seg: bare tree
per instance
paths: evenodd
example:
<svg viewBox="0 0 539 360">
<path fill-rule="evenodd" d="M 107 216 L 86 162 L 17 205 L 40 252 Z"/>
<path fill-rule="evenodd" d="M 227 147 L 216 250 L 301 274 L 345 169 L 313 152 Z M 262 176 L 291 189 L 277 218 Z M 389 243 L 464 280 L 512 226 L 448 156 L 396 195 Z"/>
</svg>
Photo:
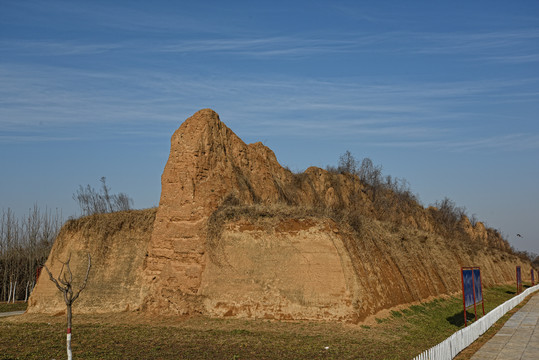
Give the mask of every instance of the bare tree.
<svg viewBox="0 0 539 360">
<path fill-rule="evenodd" d="M 47 258 L 51 247 L 59 231 L 63 221 L 58 210 L 54 213 L 46 208 L 44 213 L 35 204 L 24 218 L 17 219 L 12 209 L 2 210 L 0 221 L 0 301 L 14 302 L 20 300 L 27 301 L 35 285 L 36 277 L 36 271 Z"/>
<path fill-rule="evenodd" d="M 344 154 L 340 156 L 339 161 L 338 168 L 337 168 L 339 172 L 345 172 L 353 175 L 357 174 L 357 161 L 349 150 L 347 150 Z"/>
<path fill-rule="evenodd" d="M 435 203 L 435 207 L 438 209 L 437 213 L 439 222 L 446 226 L 449 230 L 453 229 L 466 213 L 466 208 L 457 206 L 455 202 L 446 197 L 444 199 Z"/>
<path fill-rule="evenodd" d="M 101 184 L 101 188 L 99 192 L 89 185 L 85 187 L 79 185 L 79 189 L 73 194 L 73 199 L 78 203 L 83 215 L 89 215 L 119 211 L 129 210 L 134 201 L 125 193 L 113 194 L 110 193 L 110 189 L 106 184 L 106 178 L 102 177 L 100 180 Z"/>
<path fill-rule="evenodd" d="M 67 262 L 62 262 L 62 267 L 57 278 L 55 279 L 49 269 L 44 265 L 50 279 L 63 294 L 67 309 L 67 344 L 66 342 L 67 350 L 68 360 L 72 360 L 71 341 L 72 317 L 72 304 L 79 296 L 86 286 L 91 266 L 91 257 L 88 252 L 88 265 L 83 284 L 80 287 L 78 291 L 73 291 L 73 275 L 70 268 L 71 255 L 69 256 Z M 65 267 L 66 271 L 63 271 Z"/>
<path fill-rule="evenodd" d="M 364 158 L 362 161 L 358 174 L 359 173 L 360 180 L 369 185 L 370 185 L 372 194 L 372 202 L 376 201 L 377 190 L 380 190 L 382 183 L 382 166 L 375 166 L 370 158 Z"/>
</svg>

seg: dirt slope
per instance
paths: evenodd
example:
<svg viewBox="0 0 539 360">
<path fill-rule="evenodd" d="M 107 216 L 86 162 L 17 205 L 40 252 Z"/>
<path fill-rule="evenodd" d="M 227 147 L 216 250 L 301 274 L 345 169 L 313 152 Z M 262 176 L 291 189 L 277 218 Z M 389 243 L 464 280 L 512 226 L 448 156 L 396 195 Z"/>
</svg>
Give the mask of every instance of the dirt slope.
<svg viewBox="0 0 539 360">
<path fill-rule="evenodd" d="M 398 305 L 427 299 L 434 296 L 458 292 L 461 287 L 459 274 L 460 266 L 481 266 L 484 286 L 514 281 L 515 265 L 527 266 L 521 260 L 498 249 L 485 250 L 473 255 L 465 244 L 450 244 L 443 238 L 417 229 L 399 228 L 391 231 L 387 224 L 372 220 L 364 221 L 362 237 L 355 238 L 339 229 L 338 225 L 330 219 L 308 218 L 290 219 L 275 215 L 253 220 L 243 219 L 226 222 L 219 246 L 217 260 L 208 262 L 204 273 L 200 293 L 204 298 L 205 310 L 213 315 L 286 319 L 313 319 L 359 321 L 384 309 Z"/>
<path fill-rule="evenodd" d="M 74 277 L 73 284 L 78 290 L 87 268 L 87 254 L 91 253 L 92 263 L 89 279 L 86 288 L 74 305 L 75 311 L 97 313 L 104 312 L 134 310 L 140 307 L 142 299 L 146 296 L 145 285 L 142 281 L 143 265 L 155 217 L 156 209 L 150 209 L 107 214 L 95 215 L 75 220 L 70 220 L 63 226 L 53 246 L 46 264 L 56 278 L 62 267 L 61 261 L 66 261 L 71 255 L 70 266 Z M 65 304 L 62 295 L 48 277 L 44 269 L 29 300 L 28 312 L 54 313 L 65 310 Z"/>
<path fill-rule="evenodd" d="M 218 115 L 209 108 L 198 112 L 184 122 L 171 138 L 171 152 L 162 176 L 162 191 L 159 206 L 155 214 L 150 210 L 137 214 L 137 221 L 125 222 L 122 214 L 103 215 L 112 222 L 117 216 L 119 225 L 97 227 L 89 221 L 83 225 L 66 225 L 55 244 L 48 261 L 53 270 L 58 268 L 55 258 L 65 258 L 70 250 L 78 273 L 84 273 L 84 253 L 89 249 L 99 265 L 93 271 L 91 283 L 78 305 L 78 311 L 117 311 L 138 309 L 155 313 L 198 314 L 259 318 L 358 321 L 383 309 L 444 294 L 457 292 L 460 288 L 459 266 L 481 266 L 485 286 L 514 281 L 515 265 L 530 266 L 506 251 L 508 246 L 498 233 L 477 222 L 474 226 L 464 217 L 451 232 L 440 224 L 439 210 L 431 208 L 426 209 L 409 199 L 401 200 L 395 193 L 378 191 L 362 182 L 354 175 L 334 173 L 313 167 L 300 174 L 294 174 L 280 165 L 272 151 L 260 143 L 246 144 L 221 122 Z M 31 299 L 31 311 L 50 311 L 59 307 L 59 294 L 42 277 Z M 93 232 L 99 241 L 87 236 Z"/>
</svg>

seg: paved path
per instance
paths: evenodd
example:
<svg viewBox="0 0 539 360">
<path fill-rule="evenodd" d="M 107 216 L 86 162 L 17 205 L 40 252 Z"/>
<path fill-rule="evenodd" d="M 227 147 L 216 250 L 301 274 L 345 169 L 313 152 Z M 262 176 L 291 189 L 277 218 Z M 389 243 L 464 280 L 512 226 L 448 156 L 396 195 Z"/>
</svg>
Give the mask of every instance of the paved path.
<svg viewBox="0 0 539 360">
<path fill-rule="evenodd" d="M 536 292 L 528 302 L 509 319 L 494 337 L 493 337 L 474 354 L 471 360 L 511 360 L 515 359 L 528 360 L 535 360 L 539 359 L 539 292 Z"/>
<path fill-rule="evenodd" d="M 0 312 L 0 317 L 4 317 L 18 315 L 24 314 L 25 311 L 13 311 L 11 312 Z"/>
</svg>

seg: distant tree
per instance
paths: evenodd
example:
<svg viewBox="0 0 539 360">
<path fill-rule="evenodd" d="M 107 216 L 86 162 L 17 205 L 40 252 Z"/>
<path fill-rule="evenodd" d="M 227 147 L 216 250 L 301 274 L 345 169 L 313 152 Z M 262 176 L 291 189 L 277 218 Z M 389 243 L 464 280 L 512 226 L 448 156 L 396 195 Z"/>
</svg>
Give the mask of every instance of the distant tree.
<svg viewBox="0 0 539 360">
<path fill-rule="evenodd" d="M 423 222 L 422 214 L 426 210 L 419 200 L 419 196 L 412 193 L 410 186 L 407 180 L 400 178 L 395 178 L 390 175 L 382 176 L 382 166 L 374 164 L 371 159 L 365 158 L 360 161 L 355 159 L 349 150 L 339 157 L 338 165 L 327 165 L 326 170 L 332 174 L 348 173 L 357 175 L 357 178 L 347 179 L 355 183 L 359 178 L 360 184 L 354 184 L 350 194 L 338 193 L 341 203 L 339 216 L 343 218 L 343 213 L 348 212 L 349 218 L 356 213 L 363 216 L 367 213 L 379 220 L 395 222 L 399 224 L 408 225 L 410 219 L 416 219 L 418 224 Z M 437 202 L 427 209 L 435 224 L 435 231 L 444 236 L 451 236 L 455 238 L 465 239 L 470 237 L 458 224 L 466 214 L 466 208 L 457 206 L 453 200 L 446 198 Z M 487 242 L 500 249 L 532 261 L 539 267 L 539 259 L 527 253 L 512 249 L 507 240 L 499 231 L 485 226 L 487 233 Z M 470 223 L 475 227 L 479 222 L 477 217 L 474 213 L 469 219 Z M 370 197 L 369 210 L 365 211 L 364 193 Z M 338 186 L 343 177 L 333 177 L 332 181 Z M 348 196 L 347 209 L 343 209 L 344 205 L 343 195 Z M 327 206 L 323 201 L 317 201 L 315 206 Z"/>
<path fill-rule="evenodd" d="M 453 229 L 466 213 L 465 207 L 458 207 L 455 202 L 446 197 L 444 199 L 435 203 L 435 206 L 437 210 L 436 214 L 439 222 L 445 226 L 449 230 Z"/>
<path fill-rule="evenodd" d="M 117 211 L 121 211 L 130 210 L 133 203 L 133 200 L 130 198 L 124 193 L 120 193 L 116 195 L 115 196 L 114 201 L 114 205 L 117 210 Z"/>
<path fill-rule="evenodd" d="M 369 185 L 374 186 L 379 186 L 382 182 L 382 166 L 375 166 L 370 158 L 363 158 L 359 171 L 359 176 L 362 181 Z"/>
<path fill-rule="evenodd" d="M 344 154 L 340 156 L 339 160 L 338 169 L 339 172 L 343 172 L 355 175 L 357 174 L 357 162 L 356 160 L 349 150 L 347 150 Z"/>
<path fill-rule="evenodd" d="M 52 245 L 59 231 L 63 221 L 59 212 L 54 213 L 47 209 L 43 213 L 35 204 L 26 217 L 17 218 L 11 209 L 3 210 L 0 219 L 0 301 L 14 302 L 18 300 L 27 301 L 35 285 L 36 275 L 41 263 L 46 260 Z"/>
<path fill-rule="evenodd" d="M 81 292 L 85 289 L 88 279 L 91 266 L 91 257 L 88 253 L 88 264 L 86 274 L 83 282 L 78 291 L 73 291 L 73 275 L 70 268 L 70 264 L 71 256 L 69 256 L 67 262 L 62 262 L 62 267 L 56 279 L 53 276 L 49 269 L 44 265 L 43 265 L 49 276 L 49 278 L 63 294 L 67 309 L 67 339 L 66 344 L 68 360 L 72 360 L 71 340 L 72 328 L 72 305 L 79 296 Z"/>
<path fill-rule="evenodd" d="M 99 192 L 89 185 L 85 187 L 79 184 L 79 189 L 73 194 L 73 198 L 78 204 L 83 215 L 88 215 L 111 212 L 129 210 L 133 204 L 133 200 L 125 193 L 113 194 L 110 193 L 110 189 L 106 184 L 106 178 L 102 177 L 100 180 L 101 184 L 101 188 Z"/>
<path fill-rule="evenodd" d="M 383 181 L 382 180 L 382 166 L 375 166 L 370 158 L 363 158 L 359 171 L 359 177 L 361 181 L 371 186 L 372 199 L 373 203 L 376 199 L 377 192 L 381 189 Z"/>
<path fill-rule="evenodd" d="M 469 219 L 472 226 L 475 227 L 479 221 L 476 214 L 472 214 L 470 218 Z"/>
</svg>

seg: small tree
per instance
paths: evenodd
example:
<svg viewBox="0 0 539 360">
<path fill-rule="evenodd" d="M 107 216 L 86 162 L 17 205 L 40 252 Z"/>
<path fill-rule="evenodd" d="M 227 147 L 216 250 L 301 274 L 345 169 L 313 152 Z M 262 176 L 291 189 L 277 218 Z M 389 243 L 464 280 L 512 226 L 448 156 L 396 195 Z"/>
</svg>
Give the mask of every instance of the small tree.
<svg viewBox="0 0 539 360">
<path fill-rule="evenodd" d="M 455 202 L 446 197 L 444 199 L 435 203 L 435 207 L 439 210 L 437 212 L 439 221 L 444 225 L 445 225 L 448 230 L 452 230 L 456 225 L 462 218 L 466 213 L 466 209 L 463 207 L 458 207 Z"/>
<path fill-rule="evenodd" d="M 100 192 L 89 185 L 85 187 L 79 185 L 79 189 L 73 194 L 73 199 L 78 203 L 83 215 L 89 215 L 121 211 L 130 210 L 133 203 L 133 201 L 126 193 L 111 194 L 110 189 L 106 184 L 106 177 L 100 178 L 101 184 Z"/>
<path fill-rule="evenodd" d="M 356 160 L 349 150 L 348 149 L 345 153 L 340 156 L 339 160 L 338 171 L 341 172 L 345 172 L 354 175 L 357 173 L 357 162 Z"/>
<path fill-rule="evenodd" d="M 363 158 L 362 162 L 358 173 L 361 181 L 371 186 L 372 196 L 372 202 L 376 201 L 376 197 L 377 191 L 381 189 L 382 183 L 382 166 L 375 166 L 370 158 Z"/>
<path fill-rule="evenodd" d="M 72 317 L 72 305 L 86 286 L 91 266 L 91 257 L 88 252 L 88 265 L 83 284 L 80 287 L 78 291 L 74 292 L 72 283 L 73 279 L 73 275 L 71 271 L 69 263 L 70 264 L 71 254 L 66 262 L 62 262 L 62 267 L 57 278 L 55 279 L 49 269 L 44 265 L 50 279 L 63 294 L 67 309 L 67 340 L 66 344 L 67 350 L 68 360 L 72 360 L 71 341 Z M 66 271 L 63 271 L 65 267 Z"/>
</svg>

